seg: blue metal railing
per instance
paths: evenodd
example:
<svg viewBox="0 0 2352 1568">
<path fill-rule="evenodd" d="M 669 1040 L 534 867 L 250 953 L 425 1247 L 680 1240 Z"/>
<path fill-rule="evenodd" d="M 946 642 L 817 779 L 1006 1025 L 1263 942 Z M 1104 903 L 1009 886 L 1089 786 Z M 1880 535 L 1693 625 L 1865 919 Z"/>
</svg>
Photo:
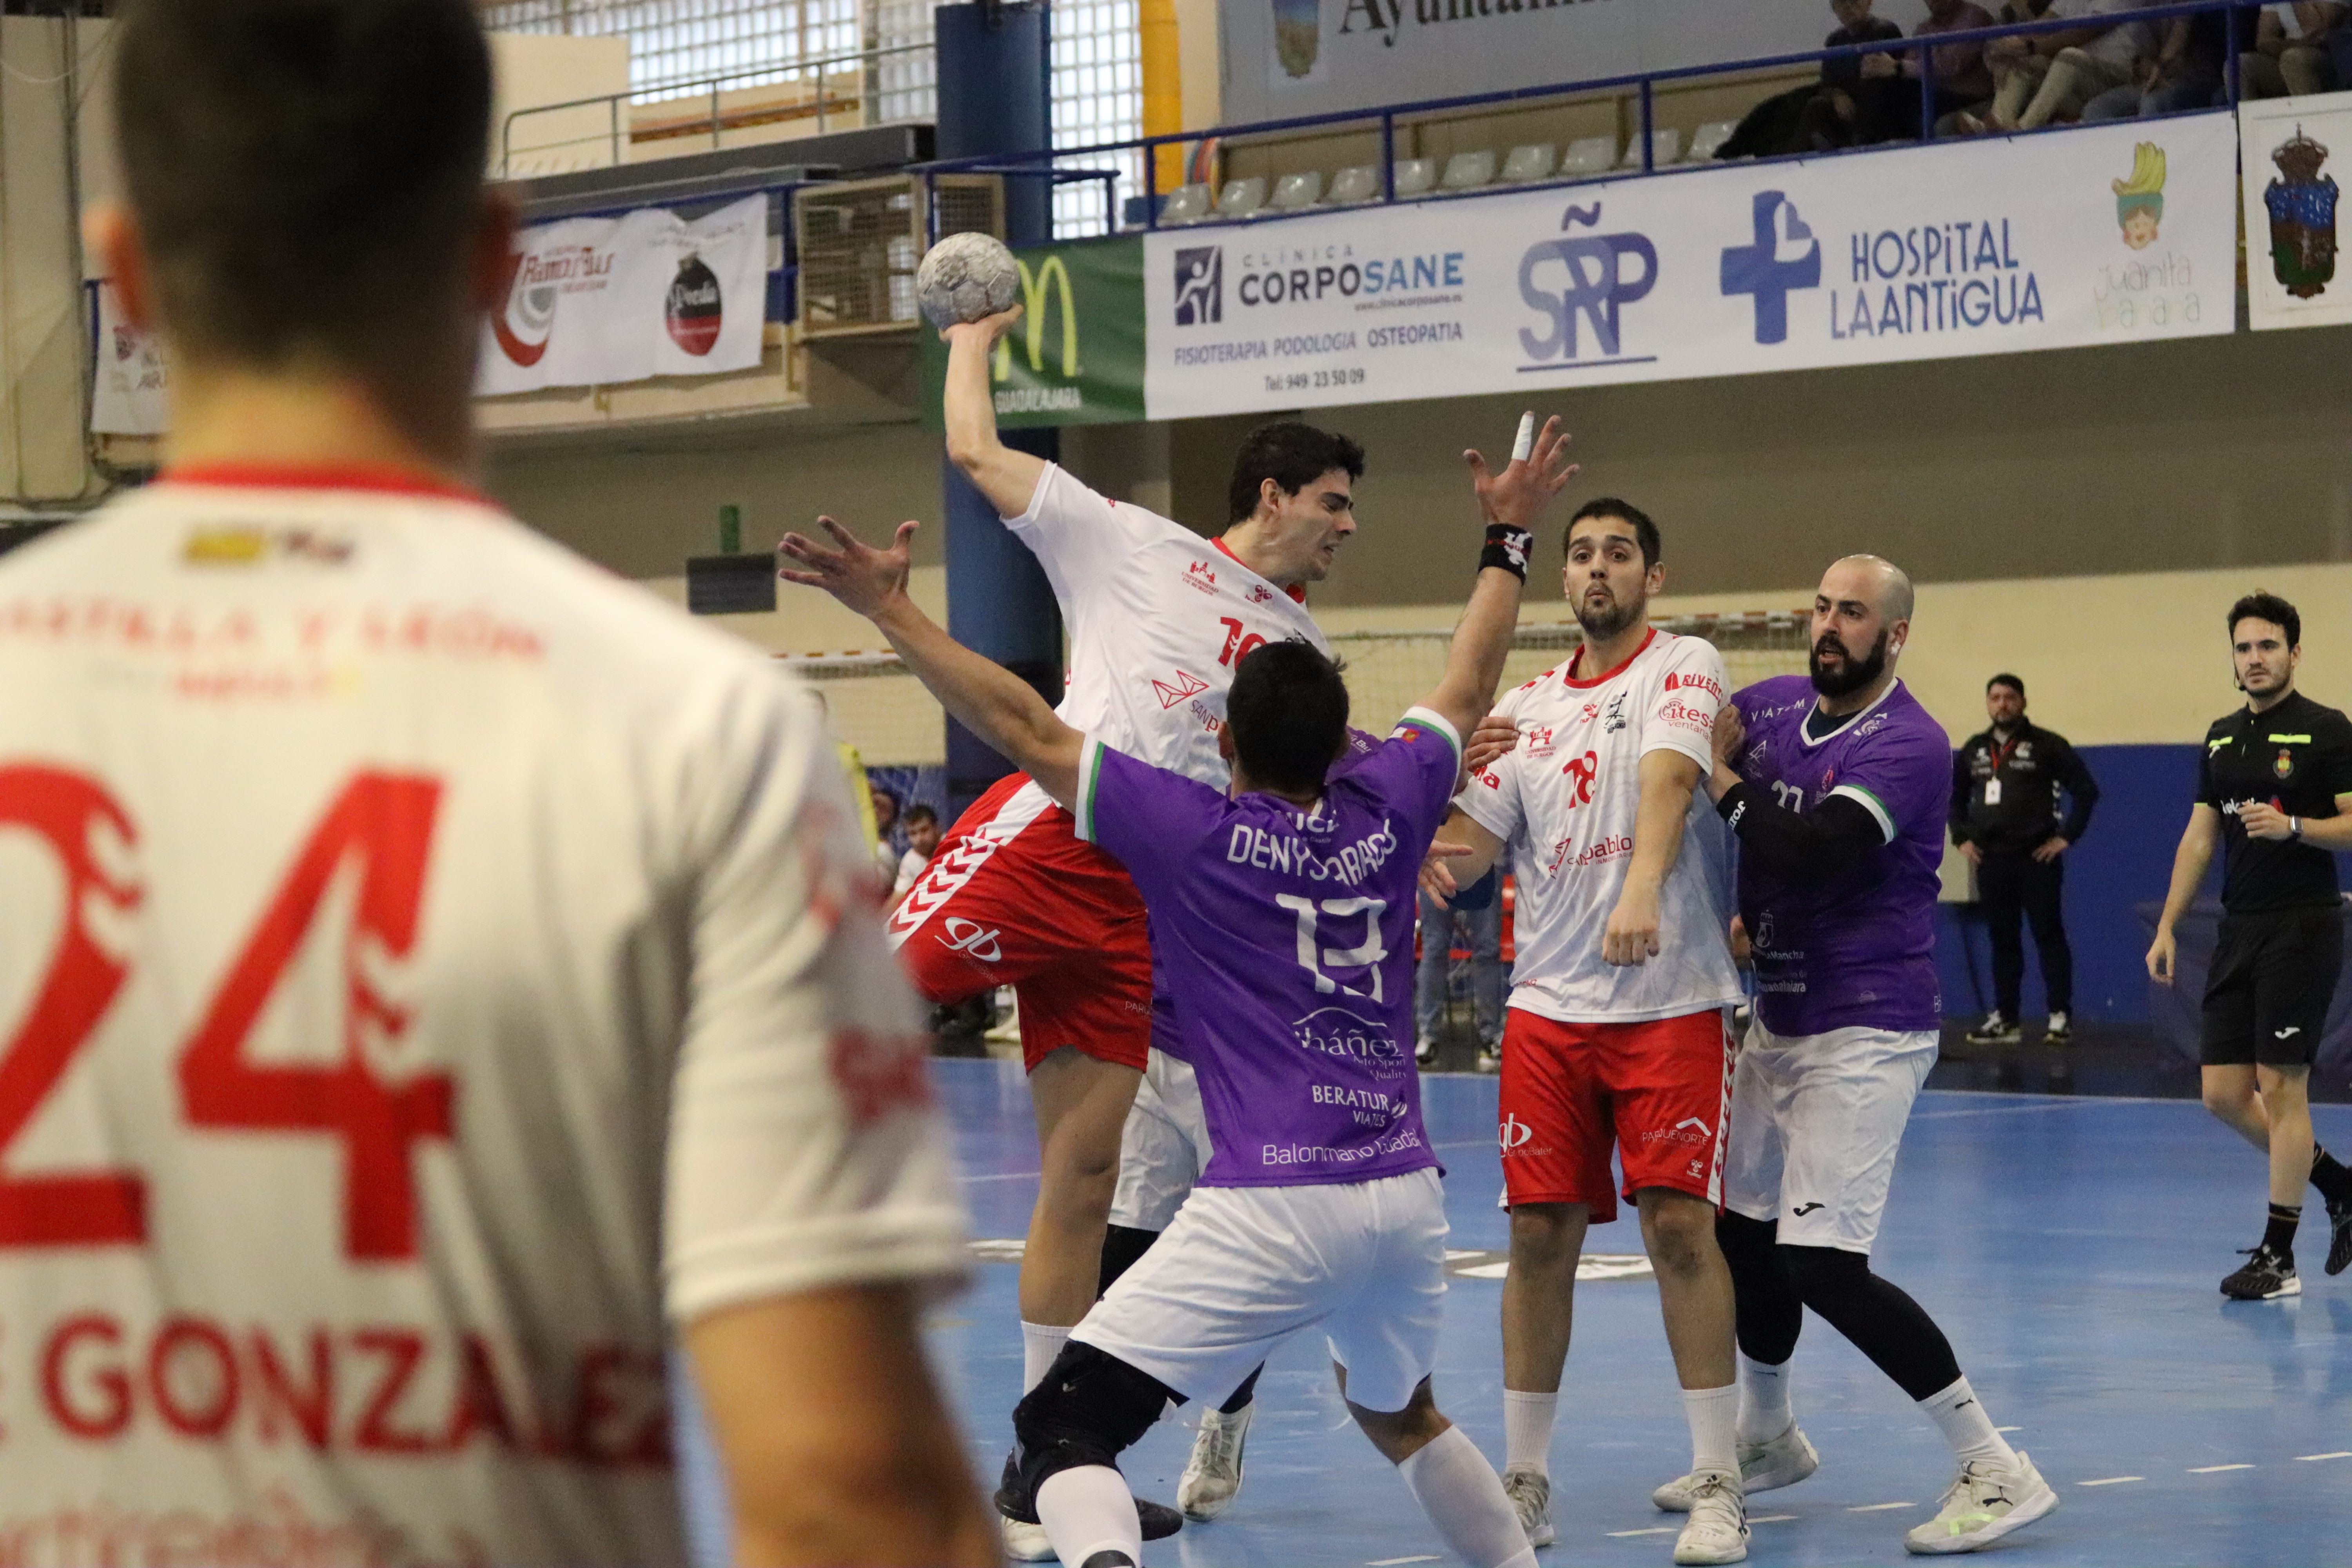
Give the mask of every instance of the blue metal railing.
<svg viewBox="0 0 2352 1568">
<path fill-rule="evenodd" d="M 2250 41 L 2252 24 L 2234 21 L 2259 13 L 2263 0 L 2171 0 L 2112 16 L 2055 18 L 1812 49 L 1700 66 L 1677 67 L 1355 110 L 1332 111 L 1103 142 L 1077 148 L 943 160 L 910 166 L 910 172 L 927 174 L 985 172 L 1009 177 L 1102 180 L 1115 193 L 1118 170 L 1055 168 L 1057 162 L 1142 150 L 1145 228 L 1160 226 L 1157 152 L 1161 148 L 1351 126 L 1376 126 L 1381 144 L 1381 203 L 1394 203 L 1398 121 L 1532 100 L 1609 93 L 1633 93 L 1638 102 L 1641 174 L 1656 173 L 1654 89 L 1664 83 L 1885 55 L 1919 55 L 1920 141 L 1934 141 L 1937 114 L 1935 57 L 1937 50 L 2010 37 L 2035 37 L 2114 25 L 2162 23 L 2200 15 L 2224 14 L 2232 17 L 2223 60 L 2225 104 L 2234 109 L 2241 98 L 2238 59 L 2242 25 Z M 1494 186 L 1455 192 L 1431 191 L 1407 198 L 1417 201 L 1492 195 Z M 1509 187 L 1525 190 L 1580 182 L 1550 179 Z M 1860 153 L 1916 143 L 1895 142 L 1842 150 Z M 1286 215 L 1267 211 L 1243 221 L 1277 220 Z M 1666 171 L 1682 173 L 1712 165 L 1693 163 Z M 1117 212 L 1109 212 L 1104 232 L 1118 230 Z M 2042 129 L 2060 132 L 2072 126 L 2054 124 Z"/>
</svg>

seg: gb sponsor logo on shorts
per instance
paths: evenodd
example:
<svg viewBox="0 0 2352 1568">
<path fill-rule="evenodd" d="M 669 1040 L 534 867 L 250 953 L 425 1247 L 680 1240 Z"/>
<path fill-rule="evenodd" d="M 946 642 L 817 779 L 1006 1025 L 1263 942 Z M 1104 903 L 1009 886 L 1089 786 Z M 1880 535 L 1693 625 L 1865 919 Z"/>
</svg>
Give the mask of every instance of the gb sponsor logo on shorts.
<svg viewBox="0 0 2352 1568">
<path fill-rule="evenodd" d="M 962 917 L 949 917 L 944 923 L 944 933 L 940 940 L 953 951 L 961 952 L 979 962 L 995 964 L 1002 960 L 1001 932 Z"/>
<path fill-rule="evenodd" d="M 1498 1126 L 1498 1139 L 1501 1154 L 1507 1158 L 1519 1152 L 1533 1137 L 1533 1130 L 1529 1125 L 1518 1120 L 1514 1113 L 1506 1113 Z"/>
</svg>

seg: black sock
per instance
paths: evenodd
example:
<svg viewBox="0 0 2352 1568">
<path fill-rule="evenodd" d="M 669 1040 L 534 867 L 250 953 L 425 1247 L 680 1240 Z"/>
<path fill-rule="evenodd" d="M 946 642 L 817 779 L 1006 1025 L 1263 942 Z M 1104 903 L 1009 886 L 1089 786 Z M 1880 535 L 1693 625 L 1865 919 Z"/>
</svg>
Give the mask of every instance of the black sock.
<svg viewBox="0 0 2352 1568">
<path fill-rule="evenodd" d="M 2300 1205 L 2287 1205 L 2273 1203 L 2268 1205 L 2268 1220 L 2263 1242 L 2264 1247 L 2282 1259 L 2292 1262 L 2294 1240 L 2302 1211 Z"/>
<path fill-rule="evenodd" d="M 1220 1407 L 1220 1413 L 1228 1415 L 1236 1415 L 1252 1402 L 1255 1389 L 1264 1370 L 1264 1363 L 1260 1363 L 1244 1381 L 1234 1392 Z"/>
<path fill-rule="evenodd" d="M 2311 1183 L 2330 1205 L 2341 1204 L 2347 1196 L 2352 1196 L 2352 1170 L 2335 1159 L 2324 1148 L 2315 1144 L 2310 1177 Z"/>
</svg>

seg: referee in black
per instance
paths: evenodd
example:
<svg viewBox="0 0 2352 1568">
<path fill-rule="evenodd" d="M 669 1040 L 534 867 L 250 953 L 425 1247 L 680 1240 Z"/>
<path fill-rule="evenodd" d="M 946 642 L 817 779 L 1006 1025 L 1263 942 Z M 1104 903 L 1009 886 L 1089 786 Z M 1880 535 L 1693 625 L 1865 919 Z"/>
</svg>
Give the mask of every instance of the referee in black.
<svg viewBox="0 0 2352 1568">
<path fill-rule="evenodd" d="M 2268 1226 L 2248 1263 L 2221 1280 L 2221 1292 L 2237 1300 L 2270 1300 L 2301 1293 L 2292 1249 L 2306 1181 L 2323 1194 L 2332 1231 L 2326 1270 L 2333 1276 L 2352 1262 L 2352 1173 L 2315 1144 L 2309 1111 L 2307 1077 L 2344 959 L 2336 851 L 2352 849 L 2352 721 L 2295 691 L 2301 618 L 2294 606 L 2276 595 L 2256 592 L 2239 600 L 2228 612 L 2233 669 L 2248 703 L 2208 729 L 2197 801 L 2177 851 L 2169 889 L 2147 963 L 2155 981 L 2170 984 L 2177 971 L 2175 929 L 2202 883 L 2218 836 L 2225 846 L 2222 918 L 2203 1004 L 2201 1032 L 2202 1090 L 2206 1107 L 2269 1156 Z"/>
<path fill-rule="evenodd" d="M 2071 1037 L 2073 963 L 2062 915 L 2063 853 L 2083 837 L 2099 795 L 2095 781 L 2066 739 L 2027 720 L 2024 683 L 2014 674 L 2002 673 L 1989 680 L 1985 695 L 1990 725 L 1955 752 L 1949 818 L 1953 841 L 1976 869 L 1979 900 L 1991 944 L 1995 1009 L 1967 1038 L 1976 1044 L 2015 1044 L 2021 1039 L 2020 1005 L 2024 963 L 2020 916 L 2031 926 L 2041 963 L 2048 1010 L 2044 1044 L 2063 1046 Z M 2058 806 L 2062 790 L 2068 805 L 2062 823 Z"/>
</svg>

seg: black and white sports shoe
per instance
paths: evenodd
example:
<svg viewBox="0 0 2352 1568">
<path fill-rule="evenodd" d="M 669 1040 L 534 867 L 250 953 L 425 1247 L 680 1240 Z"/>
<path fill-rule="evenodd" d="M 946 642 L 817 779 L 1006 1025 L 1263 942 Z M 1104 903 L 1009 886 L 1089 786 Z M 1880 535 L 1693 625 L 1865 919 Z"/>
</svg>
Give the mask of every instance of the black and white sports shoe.
<svg viewBox="0 0 2352 1568">
<path fill-rule="evenodd" d="M 1034 1495 L 1024 1484 L 1019 1468 L 1017 1446 L 1008 1456 L 993 1500 L 1000 1516 L 1007 1555 L 1016 1561 L 1048 1561 L 1055 1555 L 1036 1518 Z M 1142 1539 L 1148 1542 L 1171 1537 L 1181 1530 L 1185 1518 L 1174 1509 L 1139 1498 L 1135 1500 Z"/>
<path fill-rule="evenodd" d="M 1983 1023 L 1968 1032 L 1965 1037 L 1968 1043 L 1981 1045 L 2014 1045 L 2021 1041 L 2021 1029 L 2016 1021 L 2007 1018 L 2001 1011 L 1996 1009 L 1988 1015 Z"/>
<path fill-rule="evenodd" d="M 2302 1287 L 2291 1255 L 2282 1256 L 2265 1246 L 2245 1250 L 2250 1261 L 2221 1281 L 2221 1292 L 2234 1300 L 2267 1300 L 2300 1295 Z"/>
<path fill-rule="evenodd" d="M 2063 1011 L 2054 1011 L 2049 1014 L 2042 1040 L 2046 1046 L 2062 1046 L 2071 1043 L 2073 1035 L 2069 1015 Z"/>
<path fill-rule="evenodd" d="M 2347 1266 L 2352 1266 L 2352 1193 L 2347 1193 L 2341 1201 L 2331 1200 L 2326 1203 L 2326 1212 L 2331 1232 L 2329 1247 L 2325 1265 L 2326 1275 L 2333 1276 L 2342 1273 Z"/>
</svg>

